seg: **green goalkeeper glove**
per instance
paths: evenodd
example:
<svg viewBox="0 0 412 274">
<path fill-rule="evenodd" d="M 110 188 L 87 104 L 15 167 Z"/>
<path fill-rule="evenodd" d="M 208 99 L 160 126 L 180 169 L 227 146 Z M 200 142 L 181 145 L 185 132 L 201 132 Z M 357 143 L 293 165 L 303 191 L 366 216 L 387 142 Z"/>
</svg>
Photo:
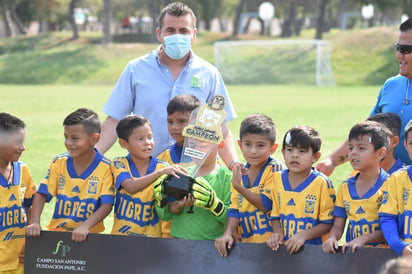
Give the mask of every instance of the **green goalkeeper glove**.
<svg viewBox="0 0 412 274">
<path fill-rule="evenodd" d="M 163 184 L 165 179 L 167 178 L 167 174 L 163 174 L 165 175 L 160 176 L 154 181 L 153 186 L 153 191 L 156 204 L 158 207 L 162 208 L 166 207 L 167 203 L 167 196 L 164 192 L 164 188 Z"/>
<path fill-rule="evenodd" d="M 196 178 L 194 183 L 192 187 L 193 191 L 194 203 L 195 206 L 207 209 L 211 212 L 218 217 L 222 215 L 224 211 L 224 205 L 222 201 L 218 198 L 215 192 L 210 185 L 205 179 L 200 177 Z"/>
</svg>

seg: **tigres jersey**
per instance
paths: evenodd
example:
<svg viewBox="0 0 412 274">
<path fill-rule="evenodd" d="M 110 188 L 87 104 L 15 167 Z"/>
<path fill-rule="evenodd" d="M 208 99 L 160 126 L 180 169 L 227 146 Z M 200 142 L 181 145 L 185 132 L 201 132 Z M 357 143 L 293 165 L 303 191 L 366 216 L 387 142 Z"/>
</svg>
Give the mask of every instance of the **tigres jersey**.
<svg viewBox="0 0 412 274">
<path fill-rule="evenodd" d="M 356 190 L 356 179 L 358 175 L 350 178 L 341 184 L 338 190 L 337 195 L 334 212 L 334 216 L 348 219 L 348 226 L 346 234 L 346 242 L 349 242 L 358 237 L 364 235 L 381 230 L 379 220 L 378 211 L 381 205 L 382 201 L 383 187 L 388 175 L 383 169 L 381 169 L 380 176 L 373 186 L 360 198 Z M 380 245 L 381 246 L 385 245 L 385 242 L 381 242 L 377 243 L 369 243 L 366 245 L 376 246 Z"/>
<path fill-rule="evenodd" d="M 379 210 L 379 216 L 388 216 L 394 218 L 397 222 L 399 238 L 403 241 L 412 244 L 412 201 L 411 197 L 412 187 L 412 166 L 408 166 L 391 175 L 387 180 L 384 186 L 382 204 Z"/>
<path fill-rule="evenodd" d="M 115 179 L 115 183 L 117 191 L 116 195 L 114 223 L 113 222 L 112 234 L 130 235 L 140 235 L 152 237 L 161 237 L 162 235 L 161 226 L 159 222 L 159 218 L 155 210 L 155 200 L 153 194 L 153 185 L 150 185 L 144 189 L 134 194 L 131 194 L 121 187 L 121 183 L 126 179 L 136 180 L 134 179 L 141 177 L 135 165 L 128 154 L 128 156 L 115 158 L 112 163 L 112 171 Z M 152 157 L 151 161 L 145 175 L 152 173 L 157 170 L 167 167 L 167 163 Z"/>
<path fill-rule="evenodd" d="M 19 255 L 21 254 L 25 239 L 25 228 L 27 224 L 26 212 L 25 207 L 31 207 L 33 195 L 35 194 L 36 189 L 28 167 L 20 161 L 16 162 L 13 162 L 13 182 L 9 183 L 5 178 L 0 177 L 0 263 L 0 271 L 15 270 L 19 264 Z"/>
<path fill-rule="evenodd" d="M 46 195 L 47 201 L 51 201 L 52 197 L 56 197 L 56 202 L 54 212 L 51 220 L 47 227 L 50 230 L 72 231 L 91 216 L 103 203 L 114 204 L 114 190 L 113 177 L 110 166 L 110 161 L 96 150 L 95 158 L 91 164 L 82 174 L 78 175 L 75 170 L 73 164 L 73 160 L 68 153 L 61 154 L 54 158 L 49 167 L 48 173 L 41 183 L 38 192 Z M 104 225 L 102 221 L 90 229 L 90 233 L 98 233 L 104 231 Z"/>
<path fill-rule="evenodd" d="M 180 162 L 181 158 L 182 151 L 182 147 L 178 146 L 177 143 L 175 143 L 169 148 L 164 151 L 157 156 L 157 158 L 166 162 L 172 165 Z"/>
<path fill-rule="evenodd" d="M 272 233 L 272 228 L 269 219 L 269 214 L 259 210 L 240 194 L 231 185 L 231 203 L 228 210 L 228 217 L 234 217 L 240 220 L 238 231 L 239 235 L 241 235 L 243 242 L 266 242 Z M 266 164 L 261 170 L 255 181 L 254 181 L 252 186 L 249 186 L 249 180 L 248 175 L 243 175 L 242 180 L 244 187 L 255 193 L 260 195 L 263 191 L 272 181 L 273 174 L 283 169 L 283 164 L 270 156 Z M 246 167 L 249 168 L 250 164 L 246 164 Z"/>
<path fill-rule="evenodd" d="M 271 191 L 271 195 L 273 203 L 273 208 L 270 217 L 271 220 L 280 220 L 284 235 L 286 241 L 300 231 L 309 229 L 321 223 L 333 224 L 333 213 L 335 197 L 335 193 L 331 180 L 321 173 L 313 169 L 308 178 L 292 191 L 288 178 L 288 169 L 275 173 L 273 177 L 273 183 Z M 304 244 L 322 244 L 322 237 L 307 240 Z"/>
</svg>

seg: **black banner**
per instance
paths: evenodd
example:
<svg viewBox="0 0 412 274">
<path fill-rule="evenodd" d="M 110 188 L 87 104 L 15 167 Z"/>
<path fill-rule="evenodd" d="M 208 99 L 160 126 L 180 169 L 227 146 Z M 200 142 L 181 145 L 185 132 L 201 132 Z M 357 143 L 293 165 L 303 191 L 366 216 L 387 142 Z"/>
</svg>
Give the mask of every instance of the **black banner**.
<svg viewBox="0 0 412 274">
<path fill-rule="evenodd" d="M 71 240 L 71 233 L 43 231 L 40 238 L 27 237 L 25 252 L 25 273 L 111 273 L 156 273 L 177 273 L 181 274 L 190 273 L 202 274 L 223 273 L 309 273 L 358 274 L 376 273 L 387 260 L 397 257 L 391 249 L 371 248 L 359 248 L 354 254 L 350 250 L 345 254 L 325 254 L 320 246 L 313 246 L 307 245 L 297 254 L 289 255 L 283 245 L 276 253 L 272 251 L 264 244 L 236 243 L 229 257 L 225 258 L 221 257 L 215 249 L 213 241 L 201 241 L 174 239 L 160 239 L 129 236 L 121 236 L 98 234 L 90 234 L 85 242 L 78 243 Z"/>
</svg>

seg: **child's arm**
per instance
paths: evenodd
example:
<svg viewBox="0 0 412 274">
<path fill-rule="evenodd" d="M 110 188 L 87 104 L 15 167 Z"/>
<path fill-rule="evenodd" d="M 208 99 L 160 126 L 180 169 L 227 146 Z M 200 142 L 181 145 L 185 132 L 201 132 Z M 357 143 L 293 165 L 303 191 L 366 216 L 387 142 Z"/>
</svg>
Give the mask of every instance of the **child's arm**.
<svg viewBox="0 0 412 274">
<path fill-rule="evenodd" d="M 188 207 L 193 206 L 194 199 L 192 195 L 192 194 L 189 193 L 189 194 L 179 201 L 175 201 L 169 202 L 169 210 L 171 214 L 178 214 L 182 212 L 185 207 Z"/>
<path fill-rule="evenodd" d="M 26 235 L 36 237 L 40 236 L 41 230 L 40 219 L 46 200 L 46 195 L 40 193 L 36 193 L 33 199 L 33 203 L 27 228 L 26 229 Z"/>
<path fill-rule="evenodd" d="M 412 255 L 412 246 L 408 243 L 401 240 L 398 233 L 398 226 L 397 217 L 386 214 L 384 215 L 380 213 L 380 222 L 381 228 L 385 238 L 391 249 L 395 251 L 399 256 L 404 255 L 404 252 L 409 254 Z"/>
<path fill-rule="evenodd" d="M 128 178 L 121 182 L 121 187 L 125 189 L 128 193 L 133 194 L 134 194 L 144 189 L 153 183 L 156 179 L 162 175 L 166 174 L 168 175 L 172 175 L 178 178 L 179 178 L 178 174 L 183 174 L 187 175 L 188 174 L 187 170 L 182 167 L 178 165 L 173 165 L 156 171 L 150 174 L 141 177 L 134 180 Z"/>
<path fill-rule="evenodd" d="M 266 210 L 264 206 L 263 205 L 262 200 L 260 195 L 253 192 L 243 186 L 242 181 L 241 165 L 236 165 L 233 170 L 232 184 L 235 190 L 239 193 L 246 199 L 254 206 L 261 211 L 266 212 Z"/>
<path fill-rule="evenodd" d="M 347 247 L 352 247 L 352 251 L 353 253 L 355 252 L 357 247 L 359 247 L 363 246 L 367 243 L 383 242 L 385 239 L 383 234 L 382 231 L 376 231 L 369 234 L 363 235 L 360 236 L 345 244 L 342 248 L 342 253 L 344 254 L 346 250 Z"/>
<path fill-rule="evenodd" d="M 272 249 L 273 251 L 277 251 L 279 247 L 279 244 L 283 242 L 284 236 L 282 228 L 280 224 L 280 220 L 278 219 L 274 220 L 271 220 L 271 222 L 273 233 L 266 243 L 268 247 Z"/>
<path fill-rule="evenodd" d="M 223 235 L 215 240 L 215 246 L 221 256 L 225 257 L 227 256 L 226 243 L 228 249 L 231 249 L 234 240 L 232 236 L 233 231 L 234 231 L 239 224 L 240 220 L 237 218 L 233 217 L 229 217 L 227 221 L 226 227 L 224 232 Z"/>
<path fill-rule="evenodd" d="M 322 247 L 324 252 L 327 253 L 331 253 L 336 254 L 336 250 L 338 249 L 338 240 L 341 238 L 344 231 L 346 220 L 346 218 L 339 217 L 335 216 L 334 221 L 327 240 L 323 243 Z"/>
<path fill-rule="evenodd" d="M 101 221 L 111 212 L 112 208 L 113 205 L 109 203 L 104 203 L 85 221 L 78 227 L 72 232 L 72 240 L 78 242 L 85 241 L 89 232 L 89 229 L 96 225 L 97 224 Z"/>
<path fill-rule="evenodd" d="M 314 238 L 320 237 L 330 231 L 332 224 L 322 223 L 320 223 L 315 226 L 307 230 L 303 230 L 297 233 L 290 238 L 286 241 L 285 246 L 289 254 L 293 254 L 299 251 L 300 249 L 304 244 L 306 240 L 310 240 Z"/>
</svg>

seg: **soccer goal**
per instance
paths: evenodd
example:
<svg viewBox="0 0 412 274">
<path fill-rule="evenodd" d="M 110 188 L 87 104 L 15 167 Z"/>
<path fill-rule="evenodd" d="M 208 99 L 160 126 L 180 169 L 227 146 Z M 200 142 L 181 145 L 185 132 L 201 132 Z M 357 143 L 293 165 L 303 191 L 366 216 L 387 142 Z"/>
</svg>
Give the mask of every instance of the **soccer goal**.
<svg viewBox="0 0 412 274">
<path fill-rule="evenodd" d="M 214 47 L 214 51 L 215 65 L 219 70 L 227 84 L 249 84 L 253 85 L 260 84 L 290 84 L 307 85 L 334 86 L 335 82 L 331 65 L 331 46 L 328 41 L 318 40 L 252 40 L 250 41 L 223 41 L 215 42 Z"/>
</svg>

